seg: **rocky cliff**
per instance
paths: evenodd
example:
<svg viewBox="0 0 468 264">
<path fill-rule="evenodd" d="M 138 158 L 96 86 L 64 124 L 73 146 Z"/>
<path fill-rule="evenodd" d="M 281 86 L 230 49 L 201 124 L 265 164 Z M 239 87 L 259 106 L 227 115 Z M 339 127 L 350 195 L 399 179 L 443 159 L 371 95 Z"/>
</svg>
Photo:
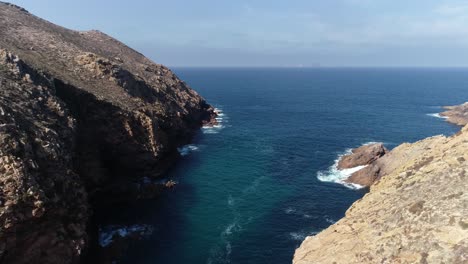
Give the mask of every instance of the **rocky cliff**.
<svg viewBox="0 0 468 264">
<path fill-rule="evenodd" d="M 75 263 L 80 261 L 89 243 L 90 218 L 93 211 L 100 206 L 125 200 L 153 196 L 158 189 L 145 179 L 160 177 L 174 162 L 178 156 L 177 147 L 188 142 L 200 125 L 214 123 L 216 114 L 211 106 L 201 97 L 164 66 L 154 63 L 129 47 L 99 31 L 75 31 L 63 28 L 41 19 L 14 5 L 0 2 L 0 262 L 5 263 Z M 141 184 L 144 176 L 146 184 Z"/>
<path fill-rule="evenodd" d="M 293 263 L 297 264 L 316 263 L 468 263 L 468 173 L 468 126 L 465 126 L 459 133 L 450 137 L 440 136 L 431 137 L 411 144 L 407 143 L 400 145 L 359 172 L 361 177 L 369 179 L 370 191 L 361 199 L 353 204 L 342 219 L 315 236 L 307 237 L 295 253 Z"/>
<path fill-rule="evenodd" d="M 445 106 L 446 111 L 440 113 L 440 116 L 446 117 L 448 122 L 458 125 L 463 126 L 467 124 L 468 124 L 468 102 L 465 102 L 464 104 L 452 106 Z"/>
</svg>

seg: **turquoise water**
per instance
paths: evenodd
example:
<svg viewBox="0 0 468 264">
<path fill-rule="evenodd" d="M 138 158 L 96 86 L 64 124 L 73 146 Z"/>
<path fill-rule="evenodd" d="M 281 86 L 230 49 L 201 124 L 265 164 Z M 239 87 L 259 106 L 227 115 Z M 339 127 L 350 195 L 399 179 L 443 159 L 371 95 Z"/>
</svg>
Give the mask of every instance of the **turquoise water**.
<svg viewBox="0 0 468 264">
<path fill-rule="evenodd" d="M 125 211 L 108 212 L 109 222 L 152 224 L 156 230 L 149 239 L 135 244 L 127 253 L 122 263 L 290 263 L 295 250 L 306 236 L 317 233 L 342 217 L 348 207 L 366 192 L 362 189 L 352 189 L 332 181 L 337 177 L 330 168 L 337 157 L 348 149 L 373 141 L 383 141 L 389 149 L 403 142 L 415 141 L 431 135 L 455 133 L 458 128 L 428 114 L 440 112 L 440 105 L 460 104 L 467 99 L 468 69 L 191 69 L 179 68 L 174 71 L 210 102 L 223 111 L 222 127 L 201 130 L 170 175 L 179 183 L 175 189 L 166 193 L 157 200 L 142 202 Z M 316 176 L 321 173 L 331 182 L 321 181 Z"/>
</svg>

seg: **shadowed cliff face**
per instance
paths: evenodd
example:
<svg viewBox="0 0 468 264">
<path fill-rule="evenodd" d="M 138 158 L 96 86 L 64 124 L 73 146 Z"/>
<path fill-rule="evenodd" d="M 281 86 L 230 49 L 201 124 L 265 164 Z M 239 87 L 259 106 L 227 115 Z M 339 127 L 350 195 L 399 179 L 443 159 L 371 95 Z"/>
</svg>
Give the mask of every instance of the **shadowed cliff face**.
<svg viewBox="0 0 468 264">
<path fill-rule="evenodd" d="M 0 2 L 0 138 L 2 145 L 0 152 L 0 225 L 0 261 L 20 263 L 58 263 L 77 262 L 86 248 L 88 237 L 85 230 L 93 208 L 105 204 L 145 197 L 154 196 L 161 188 L 155 188 L 150 192 L 140 184 L 143 177 L 158 177 L 172 165 L 178 156 L 177 147 L 188 142 L 195 131 L 203 124 L 213 123 L 216 116 L 213 109 L 195 92 L 164 66 L 152 62 L 139 53 L 103 33 L 96 31 L 79 32 L 63 28 L 36 17 L 21 8 Z"/>
<path fill-rule="evenodd" d="M 16 57 L 0 49 L 0 171 L 0 260 L 4 263 L 59 263 L 68 257 L 71 262 L 76 262 L 87 241 L 87 237 L 85 233 L 86 223 L 90 213 L 87 201 L 87 194 L 81 180 L 74 170 L 72 163 L 76 124 L 63 102 L 54 95 L 50 81 L 35 72 Z"/>
</svg>

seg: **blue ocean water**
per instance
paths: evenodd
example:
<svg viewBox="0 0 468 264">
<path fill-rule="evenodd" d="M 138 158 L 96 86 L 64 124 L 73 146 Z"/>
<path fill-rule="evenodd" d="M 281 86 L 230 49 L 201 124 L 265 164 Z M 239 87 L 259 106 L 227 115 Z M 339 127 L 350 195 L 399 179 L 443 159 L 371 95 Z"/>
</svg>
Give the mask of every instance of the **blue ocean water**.
<svg viewBox="0 0 468 264">
<path fill-rule="evenodd" d="M 365 190 L 352 189 L 337 183 L 320 181 L 316 176 L 321 173 L 330 176 L 330 168 L 339 155 L 348 149 L 373 141 L 384 142 L 389 149 L 403 142 L 410 142 L 438 134 L 450 135 L 460 129 L 428 114 L 440 112 L 440 106 L 463 103 L 468 97 L 468 69 L 301 69 L 239 69 L 179 68 L 174 71 L 192 87 L 223 112 L 221 127 L 201 130 L 190 147 L 183 150 L 184 155 L 169 175 L 179 183 L 176 188 L 156 200 L 139 203 L 126 212 L 119 211 L 120 221 L 124 222 L 130 219 L 154 226 L 155 230 L 150 238 L 134 245 L 126 254 L 122 263 L 290 263 L 295 250 L 306 236 L 317 233 L 341 218 L 352 203 L 363 196 Z"/>
</svg>

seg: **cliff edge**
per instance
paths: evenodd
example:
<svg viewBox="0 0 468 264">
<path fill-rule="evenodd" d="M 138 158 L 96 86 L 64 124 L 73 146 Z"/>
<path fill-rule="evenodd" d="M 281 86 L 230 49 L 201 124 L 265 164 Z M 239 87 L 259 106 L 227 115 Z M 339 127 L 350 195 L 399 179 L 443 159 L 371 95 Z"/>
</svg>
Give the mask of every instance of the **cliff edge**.
<svg viewBox="0 0 468 264">
<path fill-rule="evenodd" d="M 411 144 L 407 143 L 400 145 L 373 163 L 379 163 L 379 166 L 368 165 L 362 172 L 381 175 L 370 187 L 370 192 L 351 206 L 341 220 L 314 236 L 307 237 L 295 253 L 293 263 L 297 264 L 314 263 L 462 263 L 468 263 L 468 172 L 468 125 L 458 133 L 450 137 L 440 136 L 431 137 Z"/>
<path fill-rule="evenodd" d="M 99 31 L 74 31 L 53 24 L 28 13 L 25 9 L 0 1 L 0 151 L 0 263 L 78 263 L 89 248 L 90 243 L 96 244 L 96 223 L 92 223 L 91 215 L 102 206 L 128 200 L 155 196 L 160 188 L 150 179 L 160 177 L 178 159 L 177 147 L 188 142 L 200 126 L 216 122 L 214 109 L 200 96 L 163 65 L 157 64 L 118 41 Z"/>
</svg>

